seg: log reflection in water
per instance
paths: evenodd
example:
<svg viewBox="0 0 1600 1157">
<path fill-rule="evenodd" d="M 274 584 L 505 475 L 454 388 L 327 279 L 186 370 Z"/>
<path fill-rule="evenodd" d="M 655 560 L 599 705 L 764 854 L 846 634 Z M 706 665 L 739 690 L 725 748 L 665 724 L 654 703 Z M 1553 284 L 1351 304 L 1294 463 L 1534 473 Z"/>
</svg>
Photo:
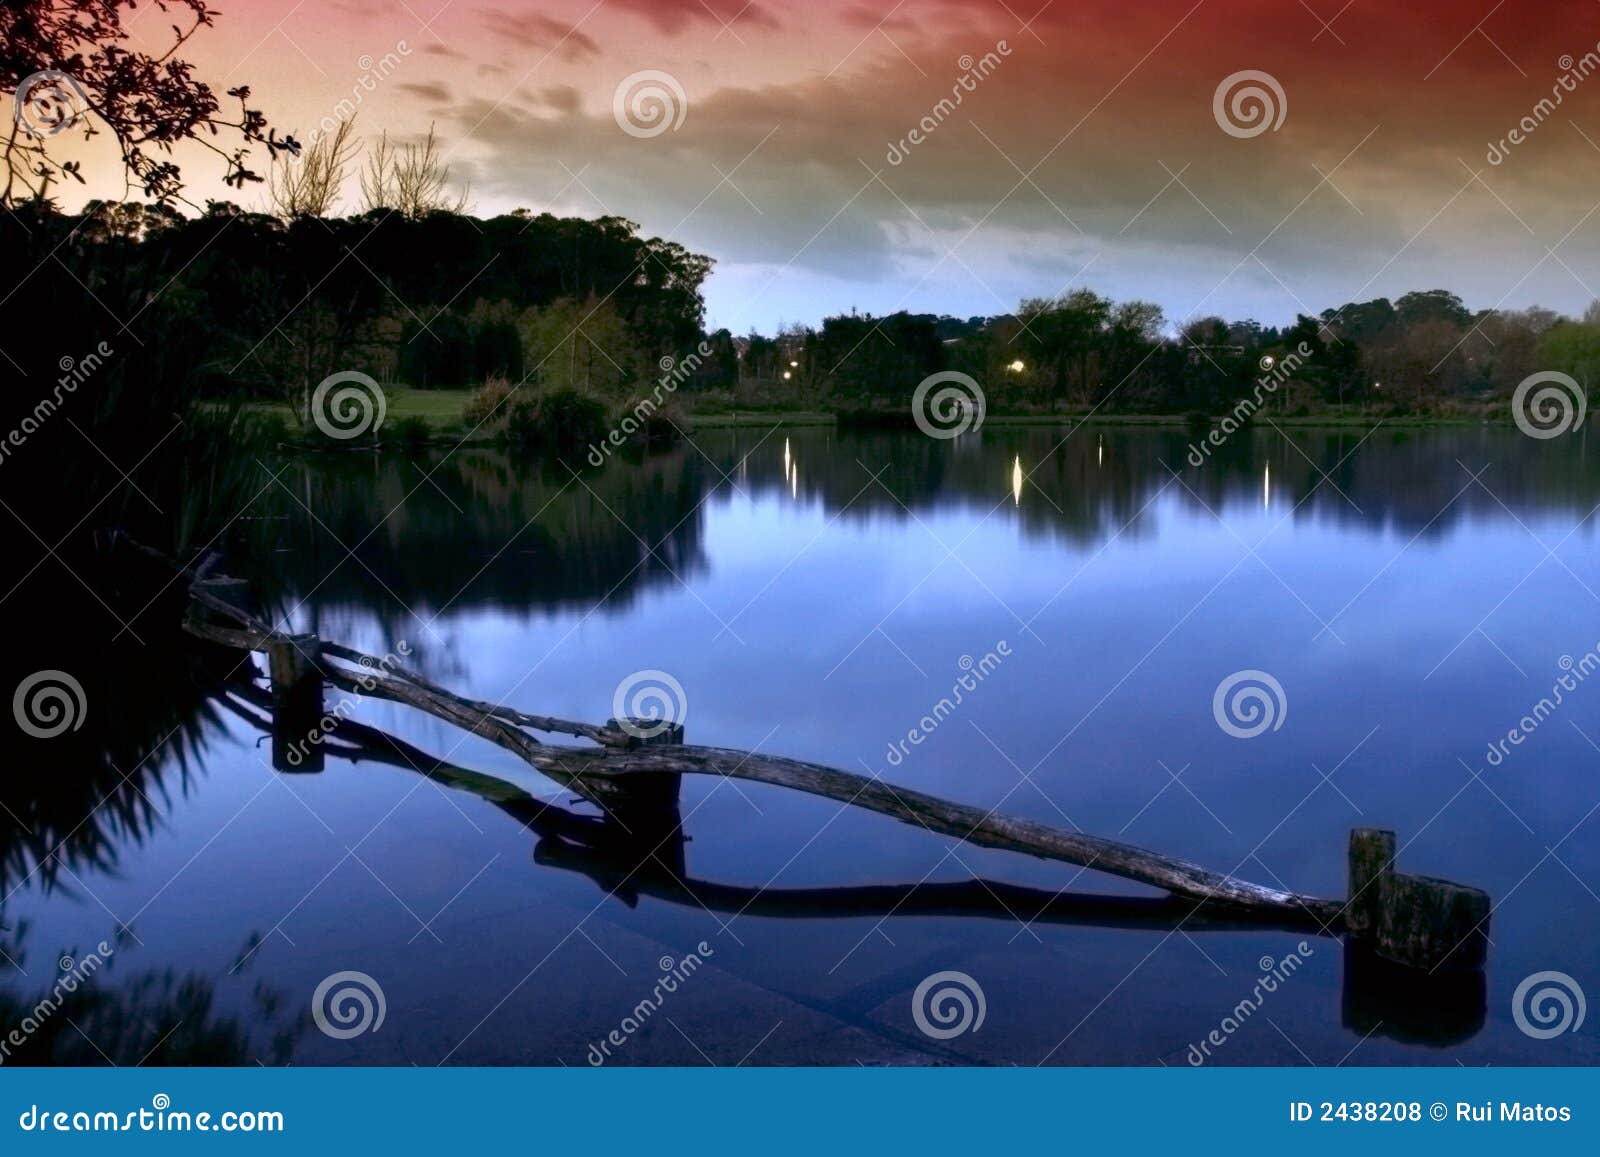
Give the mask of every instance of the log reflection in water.
<svg viewBox="0 0 1600 1157">
<path fill-rule="evenodd" d="M 406 770 L 475 795 L 499 808 L 537 837 L 531 858 L 538 865 L 580 873 L 631 908 L 646 898 L 689 908 L 784 920 L 871 918 L 981 918 L 1055 925 L 1186 933 L 1284 931 L 1337 938 L 1310 915 L 1223 907 L 1168 896 L 1149 898 L 1058 892 L 978 878 L 957 882 L 798 888 L 771 888 L 697 880 L 686 870 L 685 833 L 678 827 L 663 835 L 626 830 L 607 816 L 586 816 L 535 796 L 499 778 L 449 764 L 376 728 L 343 720 L 327 755 L 353 763 L 374 762 Z M 1457 1044 L 1479 1033 L 1486 1021 L 1486 979 L 1481 970 L 1427 972 L 1384 961 L 1356 937 L 1345 937 L 1341 1007 L 1344 1024 L 1355 1032 L 1437 1047 Z M 259 687 L 241 686 L 228 708 L 269 734 L 271 718 L 249 709 L 270 707 L 270 694 Z"/>
</svg>

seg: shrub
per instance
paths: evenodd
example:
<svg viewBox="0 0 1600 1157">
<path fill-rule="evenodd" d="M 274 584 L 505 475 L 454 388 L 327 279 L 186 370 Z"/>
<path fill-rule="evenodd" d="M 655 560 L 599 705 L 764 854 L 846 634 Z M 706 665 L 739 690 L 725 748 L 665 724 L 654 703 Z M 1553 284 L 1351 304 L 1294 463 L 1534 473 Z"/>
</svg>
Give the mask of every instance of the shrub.
<svg viewBox="0 0 1600 1157">
<path fill-rule="evenodd" d="M 486 423 L 499 424 L 505 421 L 508 408 L 506 400 L 515 392 L 508 379 L 502 375 L 490 375 L 474 393 L 463 408 L 463 419 L 470 430 Z"/>
<path fill-rule="evenodd" d="M 414 451 L 426 446 L 433 436 L 433 430 L 427 420 L 419 416 L 411 416 L 382 427 L 382 434 L 385 442 L 405 449 Z"/>
<path fill-rule="evenodd" d="M 505 430 L 507 438 L 514 443 L 526 447 L 566 450 L 583 447 L 605 439 L 610 429 L 606 406 L 598 399 L 572 387 L 521 397 L 509 404 Z"/>
</svg>

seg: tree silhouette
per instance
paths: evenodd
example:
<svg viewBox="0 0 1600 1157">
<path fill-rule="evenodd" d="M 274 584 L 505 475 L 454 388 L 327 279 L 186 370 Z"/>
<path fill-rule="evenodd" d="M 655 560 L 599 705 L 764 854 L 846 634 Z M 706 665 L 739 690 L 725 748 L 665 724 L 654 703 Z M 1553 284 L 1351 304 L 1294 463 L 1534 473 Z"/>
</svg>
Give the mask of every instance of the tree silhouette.
<svg viewBox="0 0 1600 1157">
<path fill-rule="evenodd" d="M 228 89 L 225 95 L 237 111 L 225 114 L 222 100 L 177 54 L 201 28 L 212 25 L 215 14 L 202 0 L 150 0 L 158 10 L 174 15 L 172 44 L 158 55 L 130 48 L 123 13 L 136 10 L 136 0 L 9 0 L 0 7 L 0 87 L 10 91 L 17 106 L 4 146 L 5 176 L 0 205 L 47 196 L 51 185 L 64 177 L 83 183 L 79 162 L 52 157 L 48 145 L 54 137 L 73 131 L 87 138 L 109 131 L 118 143 L 127 183 L 160 203 L 182 197 L 183 176 L 171 154 L 175 145 L 191 140 L 223 160 L 225 182 L 236 189 L 262 178 L 249 165 L 251 144 L 262 144 L 271 156 L 299 150 L 298 142 L 271 129 L 262 113 L 249 105 L 250 91 L 245 85 Z M 231 146 L 217 142 L 230 136 L 239 142 Z"/>
</svg>

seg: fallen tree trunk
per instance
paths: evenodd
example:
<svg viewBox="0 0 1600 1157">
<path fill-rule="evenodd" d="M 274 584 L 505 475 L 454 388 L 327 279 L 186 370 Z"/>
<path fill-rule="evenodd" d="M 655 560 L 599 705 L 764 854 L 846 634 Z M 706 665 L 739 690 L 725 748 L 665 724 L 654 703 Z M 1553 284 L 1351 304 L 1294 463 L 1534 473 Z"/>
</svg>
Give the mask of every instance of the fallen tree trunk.
<svg viewBox="0 0 1600 1157">
<path fill-rule="evenodd" d="M 954 802 L 850 772 L 791 759 L 720 748 L 669 745 L 626 750 L 545 749 L 532 762 L 543 770 L 547 764 L 583 782 L 624 781 L 632 775 L 669 773 L 714 775 L 785 787 L 873 811 L 926 830 L 980 846 L 1019 852 L 1075 865 L 1142 883 L 1185 897 L 1239 906 L 1301 910 L 1327 923 L 1342 922 L 1342 902 L 1299 895 L 1217 873 L 1190 862 L 1099 837 L 1064 830 Z"/>
<path fill-rule="evenodd" d="M 1144 884 L 1197 904 L 1292 914 L 1332 933 L 1347 931 L 1374 937 L 1378 951 L 1411 966 L 1476 968 L 1483 963 L 1491 903 L 1481 890 L 1393 872 L 1392 833 L 1352 832 L 1350 900 L 1339 901 L 1268 887 L 1120 842 L 1005 816 L 824 765 L 752 752 L 684 744 L 676 725 L 646 741 L 614 720 L 598 725 L 529 714 L 497 704 L 463 698 L 396 664 L 338 644 L 280 632 L 242 607 L 237 591 L 217 592 L 227 580 L 182 566 L 147 548 L 138 548 L 191 578 L 191 596 L 204 613 L 188 615 L 184 628 L 217 644 L 275 654 L 274 670 L 311 670 L 345 692 L 406 704 L 512 751 L 555 782 L 602 808 L 621 828 L 640 836 L 677 830 L 677 783 L 682 774 L 738 779 L 791 789 L 861 808 L 967 843 L 1062 862 Z M 555 746 L 541 742 L 525 728 L 591 740 L 592 747 Z M 643 833 L 629 822 L 644 819 Z"/>
<path fill-rule="evenodd" d="M 552 780 L 611 811 L 628 800 L 634 782 L 646 777 L 688 774 L 718 776 L 788 788 L 870 810 L 926 830 L 980 846 L 1019 852 L 1118 876 L 1194 900 L 1241 907 L 1297 911 L 1335 930 L 1343 927 L 1343 902 L 1266 887 L 1123 843 L 996 814 L 823 765 L 736 750 L 673 744 L 628 747 L 631 738 L 618 728 L 587 726 L 550 719 L 568 732 L 592 734 L 608 745 L 591 748 L 561 747 L 541 743 L 508 720 L 535 718 L 459 697 L 413 676 L 375 674 L 381 661 L 348 648 L 323 643 L 323 672 L 331 684 L 356 694 L 410 705 L 513 751 Z M 263 651 L 288 637 L 257 622 L 248 631 L 221 629 L 191 620 L 187 629 L 204 639 Z M 329 655 L 359 664 L 354 672 L 325 661 Z M 221 603 L 211 608 L 244 620 L 244 613 Z"/>
</svg>

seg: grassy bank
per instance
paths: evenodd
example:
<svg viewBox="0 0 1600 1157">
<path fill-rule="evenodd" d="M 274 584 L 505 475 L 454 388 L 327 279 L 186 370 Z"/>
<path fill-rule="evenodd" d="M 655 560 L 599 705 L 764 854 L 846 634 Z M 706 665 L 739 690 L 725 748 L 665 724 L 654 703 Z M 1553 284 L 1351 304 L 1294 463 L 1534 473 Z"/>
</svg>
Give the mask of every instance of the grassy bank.
<svg viewBox="0 0 1600 1157">
<path fill-rule="evenodd" d="M 1341 427 L 1364 428 L 1378 424 L 1413 427 L 1455 426 L 1502 423 L 1502 417 L 1482 414 L 1381 414 L 1351 409 L 1293 415 L 1261 414 L 1256 424 L 1265 427 L 1269 422 L 1284 427 Z M 387 425 L 419 419 L 437 432 L 468 430 L 463 411 L 474 391 L 469 389 L 426 390 L 394 385 L 387 388 Z M 836 423 L 837 415 L 830 410 L 808 407 L 731 410 L 718 406 L 706 409 L 696 408 L 693 396 L 681 395 L 676 400 L 692 428 L 761 427 L 780 424 L 788 426 L 828 426 Z M 1189 414 L 1135 414 L 1108 412 L 1009 413 L 992 411 L 985 415 L 985 425 L 1016 427 L 1084 424 L 1111 427 L 1183 427 L 1193 424 Z M 263 416 L 281 418 L 290 431 L 297 427 L 293 414 L 285 403 L 259 402 L 246 408 Z M 1207 426 L 1221 419 L 1213 416 Z"/>
</svg>

